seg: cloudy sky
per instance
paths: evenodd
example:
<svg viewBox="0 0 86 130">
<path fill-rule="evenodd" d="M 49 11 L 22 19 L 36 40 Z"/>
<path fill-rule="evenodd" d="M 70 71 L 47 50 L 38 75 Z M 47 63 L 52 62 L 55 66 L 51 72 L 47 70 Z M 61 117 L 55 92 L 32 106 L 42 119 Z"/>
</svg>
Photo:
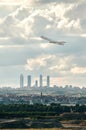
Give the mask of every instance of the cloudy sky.
<svg viewBox="0 0 86 130">
<path fill-rule="evenodd" d="M 17 87 L 19 86 L 19 77 L 22 72 L 25 78 L 25 85 L 26 83 L 26 79 L 27 75 L 31 74 L 33 78 L 33 80 L 38 79 L 39 75 L 43 74 L 44 78 L 44 82 L 46 80 L 46 76 L 49 75 L 51 76 L 51 84 L 62 85 L 71 84 L 75 86 L 86 86 L 86 0 L 0 0 L 0 87 L 8 86 Z M 63 41 L 63 40 L 67 42 L 64 46 L 55 45 L 53 44 L 49 44 L 47 41 L 40 38 L 41 35 L 46 36 L 54 40 Z"/>
</svg>

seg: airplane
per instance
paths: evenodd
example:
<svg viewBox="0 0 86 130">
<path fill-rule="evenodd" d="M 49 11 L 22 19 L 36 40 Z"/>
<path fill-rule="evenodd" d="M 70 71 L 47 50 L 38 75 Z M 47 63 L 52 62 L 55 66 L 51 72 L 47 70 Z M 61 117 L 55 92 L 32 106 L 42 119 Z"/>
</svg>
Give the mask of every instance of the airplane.
<svg viewBox="0 0 86 130">
<path fill-rule="evenodd" d="M 63 44 L 67 42 L 63 41 L 55 41 L 48 38 L 44 36 L 40 36 L 41 38 L 46 40 L 50 42 L 48 43 L 50 43 L 61 45 L 65 45 Z"/>
</svg>

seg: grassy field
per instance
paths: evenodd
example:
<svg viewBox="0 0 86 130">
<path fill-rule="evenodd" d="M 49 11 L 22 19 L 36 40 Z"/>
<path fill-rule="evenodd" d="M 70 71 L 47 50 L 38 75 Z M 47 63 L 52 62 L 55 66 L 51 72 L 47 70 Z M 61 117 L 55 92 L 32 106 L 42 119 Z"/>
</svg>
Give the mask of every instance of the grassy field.
<svg viewBox="0 0 86 130">
<path fill-rule="evenodd" d="M 8 130 L 15 129 L 20 130 L 20 128 L 23 130 L 29 129 L 30 130 L 86 130 L 86 120 L 77 120 L 79 121 L 75 120 L 71 120 L 57 121 L 51 119 L 45 120 L 41 119 L 43 120 L 32 120 L 31 118 L 31 120 L 27 118 L 22 118 L 24 119 L 4 119 L 0 120 L 0 125 L 1 129 L 5 129 L 6 130 L 8 127 Z M 47 125 L 48 128 L 46 128 L 46 123 Z M 53 128 L 49 128 L 51 127 Z"/>
<path fill-rule="evenodd" d="M 49 106 L 44 105 L 40 104 L 31 105 L 25 104 L 14 104 L 2 105 L 4 104 L 0 105 L 0 129 L 18 129 L 16 130 L 20 129 L 38 130 L 72 130 L 86 130 L 86 106 L 82 105 L 82 106 L 77 105 L 73 107 L 71 105 L 70 107 L 58 105 L 59 104 L 52 104 Z M 74 111 L 70 112 L 70 110 L 71 109 Z"/>
<path fill-rule="evenodd" d="M 22 129 L 23 130 L 86 130 L 86 129 L 80 128 L 81 129 L 75 128 L 69 128 L 65 129 L 67 128 L 61 128 L 63 129 L 59 128 L 55 128 L 49 129 L 51 128 L 44 128 L 46 129 L 42 128 L 40 129 Z M 16 129 L 2 129 L 5 130 L 14 130 Z M 17 129 L 17 130 L 21 130 L 21 129 Z M 0 130 L 2 130 L 1 128 Z"/>
</svg>

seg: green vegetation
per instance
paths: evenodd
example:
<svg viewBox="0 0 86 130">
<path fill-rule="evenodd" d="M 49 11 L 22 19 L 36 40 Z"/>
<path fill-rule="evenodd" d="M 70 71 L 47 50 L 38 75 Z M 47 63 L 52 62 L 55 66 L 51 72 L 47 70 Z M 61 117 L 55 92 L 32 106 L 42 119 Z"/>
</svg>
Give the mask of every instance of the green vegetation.
<svg viewBox="0 0 86 130">
<path fill-rule="evenodd" d="M 47 106 L 48 105 L 38 104 L 31 105 L 25 104 L 11 104 L 7 105 L 1 104 L 0 107 L 0 128 L 62 128 L 62 126 L 61 122 L 66 121 L 75 121 L 77 125 L 78 123 L 77 121 L 81 122 L 86 120 L 86 107 L 85 105 L 81 105 L 83 106 L 77 104 L 76 106 L 61 106 L 60 104 L 56 104 L 52 103 L 51 105 Z"/>
<path fill-rule="evenodd" d="M 0 118 L 6 118 L 21 117 L 33 117 L 31 118 L 38 117 L 36 118 L 42 117 L 53 116 L 57 116 L 64 113 L 71 113 L 72 115 L 72 117 L 68 117 L 70 118 L 74 118 L 73 117 L 73 114 L 79 112 L 77 113 L 85 113 L 86 111 L 86 106 L 84 105 L 68 106 L 61 106 L 60 104 L 56 104 L 52 103 L 51 105 L 47 106 L 48 105 L 38 104 L 31 105 L 25 104 L 16 104 L 2 105 L 1 103 L 0 108 Z M 83 114 L 83 118 L 85 119 L 84 114 Z M 65 117 L 68 118 L 67 116 Z M 81 117 L 82 119 L 82 116 Z"/>
</svg>

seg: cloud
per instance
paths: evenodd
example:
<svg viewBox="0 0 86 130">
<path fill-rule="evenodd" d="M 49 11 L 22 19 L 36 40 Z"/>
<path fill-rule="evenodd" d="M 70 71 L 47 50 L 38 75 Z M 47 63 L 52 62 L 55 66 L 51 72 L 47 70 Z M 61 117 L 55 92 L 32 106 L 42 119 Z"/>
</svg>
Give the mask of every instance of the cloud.
<svg viewBox="0 0 86 130">
<path fill-rule="evenodd" d="M 80 2 L 73 5 L 72 8 L 65 13 L 66 18 L 69 18 L 70 20 L 74 20 L 76 24 L 76 20 L 79 20 L 79 28 L 81 28 L 80 32 L 83 33 L 81 32 L 86 32 L 85 27 L 86 23 L 85 25 L 86 21 L 86 19 L 85 14 L 86 10 L 85 6 L 86 8 L 86 1 L 84 0 L 82 1 L 80 1 Z M 81 10 L 82 10 L 82 11 L 81 12 Z M 83 13 L 82 14 L 82 12 L 83 12 Z"/>
<path fill-rule="evenodd" d="M 20 5 L 22 3 L 21 0 L 0 0 L 0 5 Z"/>
<path fill-rule="evenodd" d="M 36 0 L 37 3 L 45 4 L 48 3 L 46 4 L 55 3 L 66 3 L 64 4 L 71 3 L 75 3 L 81 1 L 79 0 L 75 0 L 77 1 L 73 0 L 64 0 L 66 1 L 62 0 L 53 0 L 55 1 L 51 0 L 46 0 L 48 1 L 44 0 Z"/>
<path fill-rule="evenodd" d="M 67 69 L 70 69 L 71 65 L 69 68 L 69 63 L 71 63 L 71 60 L 72 62 L 70 55 L 69 57 L 65 57 L 61 58 L 61 56 L 53 55 L 43 55 L 33 58 L 28 59 L 30 58 L 28 58 L 27 63 L 25 66 L 26 70 L 34 71 L 38 73 L 40 73 L 40 71 L 47 73 L 48 72 L 50 74 L 55 74 L 53 76 L 57 74 L 55 73 L 60 74 L 65 71 L 65 72 L 69 70 Z"/>
<path fill-rule="evenodd" d="M 54 77 L 60 77 L 60 80 L 64 78 L 68 80 L 68 77 L 70 77 L 69 81 L 73 82 L 73 76 L 77 75 L 77 80 L 81 76 L 85 77 L 85 72 L 84 72 L 86 64 L 86 56 L 85 58 L 86 52 L 86 35 L 86 27 L 85 29 L 86 23 L 85 13 L 86 8 L 85 7 L 86 3 L 85 0 L 79 0 L 73 1 L 75 0 L 64 0 L 66 1 L 56 0 L 55 1 L 51 0 L 46 1 L 44 0 L 35 0 L 37 1 L 31 0 L 29 3 L 28 0 L 18 1 L 19 2 L 13 0 L 13 1 L 9 0 L 6 6 L 5 1 L 1 1 L 5 4 L 4 5 L 0 5 L 1 9 L 0 18 L 0 67 L 2 67 L 4 72 L 4 67 L 8 66 L 7 67 L 10 71 L 10 67 L 17 66 L 17 70 L 18 70 L 18 66 L 24 66 L 17 72 L 21 73 L 22 68 L 24 73 L 28 72 L 32 74 L 37 75 L 40 73 L 49 74 L 53 76 Z M 62 41 L 63 40 L 68 42 L 63 46 L 57 46 L 53 44 L 48 43 L 48 41 L 39 38 L 42 35 L 46 36 L 54 40 Z M 83 80 L 81 81 L 80 79 L 80 83 L 84 81 Z"/>
<path fill-rule="evenodd" d="M 77 56 L 77 58 L 73 55 L 68 56 L 54 55 L 55 54 L 51 55 L 45 54 L 47 55 L 43 55 L 32 58 L 28 58 L 27 62 L 25 66 L 25 69 L 31 72 L 31 73 L 35 72 L 36 76 L 38 74 L 40 74 L 40 72 L 44 74 L 45 76 L 48 72 L 48 74 L 53 76 L 54 77 L 60 76 L 58 77 L 62 78 L 66 77 L 65 78 L 73 76 L 74 76 L 75 78 L 76 74 L 78 77 L 80 76 L 84 76 L 86 73 L 85 71 L 86 67 L 83 65 L 85 65 L 84 62 L 82 62 L 84 61 L 84 57 L 83 57 L 83 61 L 80 63 L 81 62 L 79 62 L 81 58 L 80 57 L 78 58 Z M 80 74 L 78 75 L 77 74 Z"/>
<path fill-rule="evenodd" d="M 39 8 L 34 7 L 34 8 L 21 5 L 17 10 L 9 14 L 9 15 L 2 19 L 0 26 L 2 31 L 1 31 L 0 35 L 3 36 L 10 37 L 11 41 L 15 43 L 15 40 L 18 39 L 18 40 L 17 44 L 20 40 L 20 42 L 24 41 L 26 43 L 28 39 L 29 42 L 30 37 L 40 37 L 40 35 L 48 35 L 55 38 L 56 38 L 58 34 L 58 36 L 65 35 L 72 35 L 74 34 L 81 35 L 82 30 L 81 25 L 81 20 L 79 19 L 70 19 L 70 18 L 67 13 L 68 11 L 69 13 L 72 8 L 73 10 L 73 5 L 68 5 L 70 6 L 66 7 L 65 4 L 62 4 L 56 5 L 52 4 L 51 9 L 48 4 L 47 7 L 47 9 L 43 8 L 37 9 Z M 66 14 L 67 18 L 65 16 Z M 56 13 L 59 12 L 61 13 Z"/>
<path fill-rule="evenodd" d="M 51 57 L 45 57 L 47 58 L 43 57 L 38 58 L 32 59 L 27 60 L 27 65 L 25 66 L 26 70 L 31 70 L 31 71 L 36 69 L 34 68 L 39 69 L 41 67 L 45 67 L 46 65 L 46 60 Z M 40 60 L 40 58 L 41 58 L 41 59 Z"/>
<path fill-rule="evenodd" d="M 79 67 L 75 66 L 75 67 L 71 69 L 71 72 L 75 74 L 86 74 L 86 67 Z"/>
</svg>

